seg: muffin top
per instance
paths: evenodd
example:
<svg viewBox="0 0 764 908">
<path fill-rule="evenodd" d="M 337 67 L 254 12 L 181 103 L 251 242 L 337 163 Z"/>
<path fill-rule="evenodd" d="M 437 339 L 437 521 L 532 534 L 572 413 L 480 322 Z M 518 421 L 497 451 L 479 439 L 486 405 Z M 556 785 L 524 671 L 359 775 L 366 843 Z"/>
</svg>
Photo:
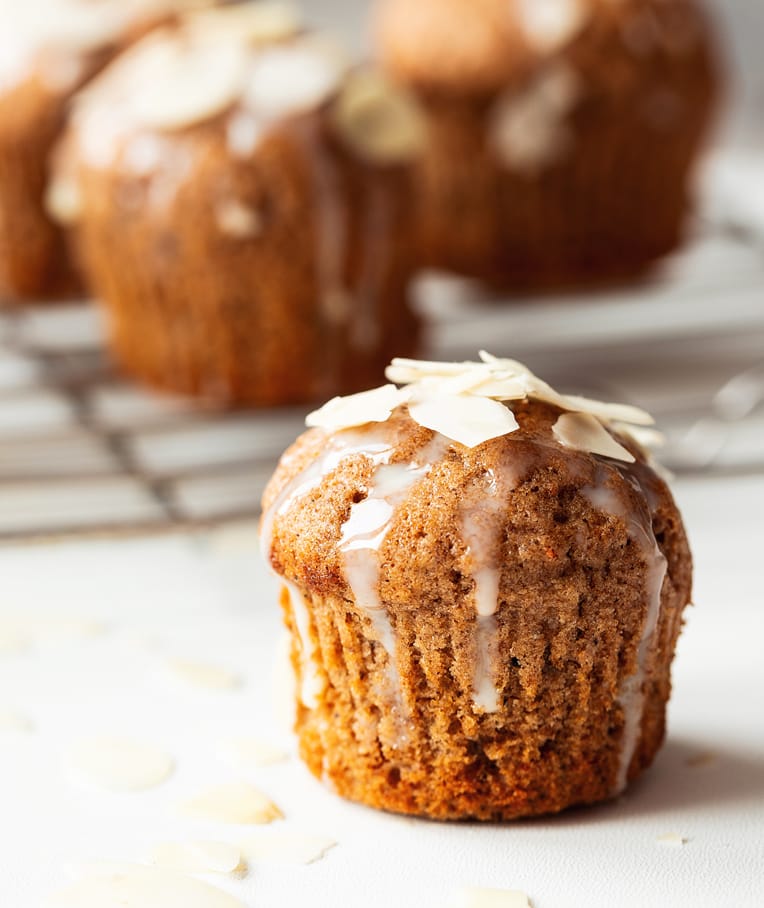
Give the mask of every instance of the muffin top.
<svg viewBox="0 0 764 908">
<path fill-rule="evenodd" d="M 596 46 L 605 74 L 618 47 L 634 58 L 635 64 L 646 66 L 652 54 L 686 55 L 703 42 L 706 34 L 704 19 L 694 0 L 418 0 L 417 4 L 403 0 L 379 0 L 375 28 L 379 50 L 386 66 L 402 81 L 426 91 L 460 94 L 492 94 L 537 67 L 540 63 L 571 51 L 572 47 Z"/>
<path fill-rule="evenodd" d="M 11 89 L 31 77 L 37 77 L 50 92 L 66 94 L 77 87 L 87 73 L 87 61 L 90 56 L 117 45 L 128 36 L 171 15 L 209 4 L 211 0 L 0 0 L 0 91 Z"/>
<path fill-rule="evenodd" d="M 320 132 L 336 138 L 349 153 L 362 162 L 382 167 L 403 165 L 418 154 L 424 143 L 424 124 L 415 103 L 374 69 L 354 66 L 343 49 L 328 38 L 304 30 L 299 16 L 291 5 L 266 0 L 193 12 L 148 35 L 120 56 L 76 98 L 68 134 L 59 153 L 47 202 L 52 217 L 66 225 L 77 221 L 81 208 L 76 177 L 77 169 L 114 170 L 139 179 L 150 175 L 171 160 L 166 147 L 174 138 L 223 137 L 216 145 L 234 161 L 250 162 L 275 128 L 306 116 L 320 115 L 327 128 Z"/>
<path fill-rule="evenodd" d="M 323 36 L 306 32 L 293 6 L 277 2 L 252 2 L 191 13 L 171 26 L 155 31 L 121 56 L 78 97 L 73 118 L 87 161 L 94 166 L 109 166 L 121 137 L 137 132 L 174 133 L 224 117 L 231 153 L 247 157 L 272 123 L 329 105 L 339 132 L 355 149 L 377 161 L 394 162 L 409 158 L 421 143 L 421 122 L 404 96 L 373 71 L 355 69 L 342 48 Z"/>
<path fill-rule="evenodd" d="M 396 383 L 355 396 L 334 399 L 307 419 L 311 428 L 286 452 L 263 497 L 262 547 L 274 570 L 313 594 L 342 596 L 366 608 L 411 607 L 411 603 L 453 598 L 454 577 L 471 578 L 477 614 L 492 615 L 498 607 L 502 567 L 509 562 L 502 546 L 514 526 L 535 527 L 526 544 L 549 570 L 565 565 L 564 539 L 593 531 L 590 518 L 577 527 L 574 520 L 592 510 L 606 511 L 620 526 L 623 539 L 632 537 L 648 562 L 657 556 L 652 520 L 660 510 L 680 522 L 669 492 L 644 445 L 656 438 L 650 415 L 636 408 L 559 394 L 520 363 L 483 354 L 481 363 L 452 364 L 394 360 L 387 374 Z"/>
</svg>

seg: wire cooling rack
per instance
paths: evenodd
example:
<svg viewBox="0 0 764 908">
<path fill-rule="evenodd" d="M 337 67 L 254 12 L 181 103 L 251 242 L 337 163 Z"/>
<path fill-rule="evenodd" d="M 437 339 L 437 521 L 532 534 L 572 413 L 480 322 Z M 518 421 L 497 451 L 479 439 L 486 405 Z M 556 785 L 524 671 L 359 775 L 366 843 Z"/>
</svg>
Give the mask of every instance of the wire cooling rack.
<svg viewBox="0 0 764 908">
<path fill-rule="evenodd" d="M 469 358 L 481 347 L 523 359 L 563 389 L 639 403 L 653 411 L 669 440 L 661 460 L 677 473 L 743 472 L 764 470 L 764 203 L 764 168 L 750 169 L 718 156 L 707 180 L 703 214 L 692 241 L 650 284 L 583 297 L 495 302 L 467 283 L 430 275 L 418 283 L 418 306 L 431 318 L 428 357 Z M 167 529 L 256 517 L 261 493 L 280 453 L 300 433 L 306 411 L 298 409 L 229 413 L 141 389 L 118 375 L 104 350 L 104 328 L 98 307 L 84 303 L 0 309 L 0 540 Z"/>
</svg>

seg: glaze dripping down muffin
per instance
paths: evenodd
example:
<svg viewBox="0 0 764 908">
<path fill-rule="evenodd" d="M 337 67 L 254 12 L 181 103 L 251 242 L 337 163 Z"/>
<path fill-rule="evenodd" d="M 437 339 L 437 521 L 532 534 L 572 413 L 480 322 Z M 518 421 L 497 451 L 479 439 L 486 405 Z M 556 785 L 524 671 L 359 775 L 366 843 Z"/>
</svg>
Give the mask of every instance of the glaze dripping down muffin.
<svg viewBox="0 0 764 908">
<path fill-rule="evenodd" d="M 296 725 L 302 757 L 314 773 L 344 797 L 387 810 L 442 819 L 507 819 L 553 812 L 614 797 L 650 764 L 663 739 L 672 659 L 691 585 L 691 559 L 680 515 L 642 442 L 652 433 L 649 416 L 639 409 L 561 395 L 517 362 L 484 356 L 481 363 L 443 364 L 396 359 L 387 374 L 396 384 L 331 402 L 308 419 L 312 426 L 285 455 L 264 495 L 263 553 L 282 582 L 281 606 L 292 637 L 292 660 L 298 683 Z"/>
<path fill-rule="evenodd" d="M 18 301 L 29 298 L 50 298 L 79 290 L 79 280 L 69 258 L 63 234 L 47 214 L 44 203 L 50 152 L 65 125 L 68 106 L 74 93 L 121 50 L 146 31 L 182 11 L 203 5 L 203 0 L 0 0 L 0 299 Z"/>
<path fill-rule="evenodd" d="M 412 266 L 408 240 L 409 165 L 420 149 L 424 130 L 415 105 L 372 69 L 353 67 L 341 49 L 321 35 L 306 32 L 291 7 L 270 3 L 247 3 L 190 15 L 172 27 L 154 33 L 109 67 L 78 101 L 67 136 L 59 152 L 52 197 L 67 200 L 56 214 L 72 227 L 90 283 L 109 313 L 113 351 L 128 373 L 154 386 L 227 404 L 273 405 L 315 400 L 367 386 L 398 347 L 414 351 L 418 324 L 406 301 Z"/>
<path fill-rule="evenodd" d="M 529 291 L 597 284 L 639 276 L 679 244 L 687 218 L 692 172 L 713 115 L 719 80 L 713 33 L 699 0 L 418 0 L 377 0 L 376 43 L 382 63 L 394 78 L 417 94 L 427 113 L 430 141 L 419 171 L 418 227 L 423 260 L 429 265 L 484 279 L 504 289 Z"/>
</svg>

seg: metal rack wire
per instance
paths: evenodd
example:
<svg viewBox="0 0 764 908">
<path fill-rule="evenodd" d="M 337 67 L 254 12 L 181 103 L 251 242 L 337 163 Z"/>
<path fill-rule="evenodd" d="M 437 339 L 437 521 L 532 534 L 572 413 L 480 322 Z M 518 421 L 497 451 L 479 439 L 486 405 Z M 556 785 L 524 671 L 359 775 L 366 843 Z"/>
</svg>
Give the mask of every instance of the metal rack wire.
<svg viewBox="0 0 764 908">
<path fill-rule="evenodd" d="M 84 303 L 0 309 L 0 540 L 174 529 L 257 516 L 261 492 L 280 454 L 302 429 L 304 409 L 230 413 L 142 390 L 117 374 L 104 349 L 104 327 L 97 307 Z M 715 199 L 714 217 L 708 216 L 692 242 L 651 284 L 577 299 L 515 300 L 510 306 L 484 300 L 480 290 L 458 282 L 429 279 L 420 285 L 419 303 L 431 320 L 429 356 L 470 357 L 490 339 L 491 350 L 518 356 L 568 390 L 639 402 L 654 411 L 670 441 L 661 459 L 677 473 L 745 472 L 764 469 L 764 225 L 743 220 Z"/>
</svg>

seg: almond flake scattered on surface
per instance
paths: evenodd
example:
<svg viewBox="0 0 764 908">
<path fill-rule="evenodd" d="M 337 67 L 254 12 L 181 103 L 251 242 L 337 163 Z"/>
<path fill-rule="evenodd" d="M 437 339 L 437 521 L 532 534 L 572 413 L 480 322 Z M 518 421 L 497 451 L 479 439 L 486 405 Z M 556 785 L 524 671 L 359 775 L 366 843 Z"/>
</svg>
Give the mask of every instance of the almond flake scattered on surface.
<svg viewBox="0 0 764 908">
<path fill-rule="evenodd" d="M 50 896 L 44 903 L 45 908 L 237 908 L 245 908 L 244 902 L 207 883 L 168 870 L 138 865 L 132 866 L 128 865 L 118 869 L 96 872 Z"/>
<path fill-rule="evenodd" d="M 190 873 L 208 873 L 233 874 L 242 867 L 242 854 L 239 848 L 226 842 L 212 841 L 191 841 L 162 843 L 156 846 L 152 853 L 153 863 L 163 868 Z"/>
<path fill-rule="evenodd" d="M 689 767 L 695 768 L 710 765 L 716 762 L 717 756 L 713 752 L 705 751 L 692 755 L 686 759 L 685 764 Z"/>
<path fill-rule="evenodd" d="M 675 832 L 669 832 L 657 836 L 656 841 L 662 845 L 679 848 L 687 844 L 688 839 Z"/>
<path fill-rule="evenodd" d="M 338 843 L 330 837 L 289 831 L 278 832 L 252 836 L 241 842 L 242 849 L 248 860 L 255 862 L 264 862 L 307 865 L 319 860 Z"/>
<path fill-rule="evenodd" d="M 286 761 L 289 756 L 288 752 L 261 739 L 252 737 L 227 739 L 221 742 L 219 748 L 221 756 L 228 762 L 240 767 L 261 767 Z"/>
<path fill-rule="evenodd" d="M 29 648 L 31 644 L 30 638 L 14 628 L 5 626 L 0 622 L 0 655 L 7 654 L 14 654 L 23 652 Z"/>
<path fill-rule="evenodd" d="M 507 890 L 488 888 L 466 887 L 455 892 L 453 897 L 449 904 L 449 908 L 532 908 L 530 901 L 524 892 L 517 890 Z"/>
<path fill-rule="evenodd" d="M 176 678 L 192 686 L 214 690 L 231 690 L 242 686 L 242 678 L 235 673 L 227 669 L 210 664 L 184 659 L 174 658 L 167 661 L 167 668 Z"/>
<path fill-rule="evenodd" d="M 120 792 L 138 792 L 158 786 L 172 774 L 175 765 L 172 757 L 159 749 L 135 740 L 114 736 L 96 736 L 79 741 L 70 751 L 69 760 L 71 768 L 93 785 L 109 791 Z"/>
<path fill-rule="evenodd" d="M 102 623 L 91 619 L 54 614 L 27 615 L 7 613 L 0 615 L 0 651 L 16 651 L 41 642 L 65 640 L 89 639 L 102 635 L 106 629 Z"/>
<path fill-rule="evenodd" d="M 630 463 L 634 462 L 635 458 L 628 450 L 618 443 L 595 417 L 586 413 L 563 413 L 558 419 L 553 427 L 553 434 L 563 446 L 575 449 L 613 458 Z"/>
<path fill-rule="evenodd" d="M 282 812 L 267 796 L 254 787 L 246 783 L 230 783 L 207 789 L 197 796 L 181 805 L 181 810 L 186 816 L 233 824 L 267 824 L 284 817 Z"/>
<path fill-rule="evenodd" d="M 34 730 L 34 723 L 26 716 L 11 709 L 0 707 L 0 733 L 6 731 L 11 732 L 32 733 Z"/>
</svg>

